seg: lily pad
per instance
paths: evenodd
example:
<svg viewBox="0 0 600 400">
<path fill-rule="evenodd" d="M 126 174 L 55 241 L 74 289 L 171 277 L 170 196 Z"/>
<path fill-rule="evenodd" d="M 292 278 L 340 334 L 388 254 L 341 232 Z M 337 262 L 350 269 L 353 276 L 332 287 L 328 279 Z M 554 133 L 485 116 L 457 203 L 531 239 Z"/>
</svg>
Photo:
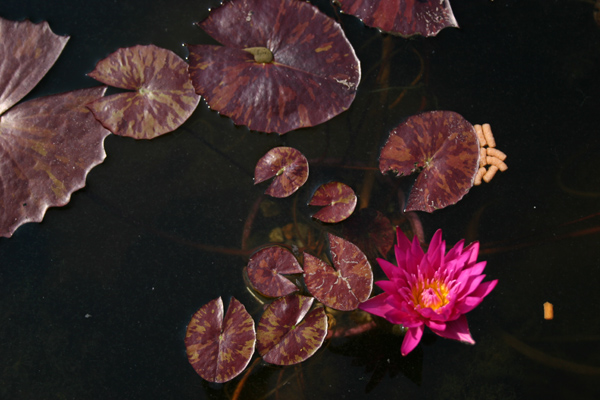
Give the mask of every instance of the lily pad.
<svg viewBox="0 0 600 400">
<path fill-rule="evenodd" d="M 417 210 L 431 212 L 456 203 L 468 192 L 473 185 L 479 166 L 479 144 L 474 127 L 459 114 L 449 111 L 433 111 L 412 116 L 392 130 L 386 143 L 380 154 L 380 172 L 394 171 L 398 176 L 407 175 L 420 171 L 408 198 L 406 211 Z"/>
<path fill-rule="evenodd" d="M 445 27 L 459 27 L 454 16 L 448 0 L 335 0 L 344 12 L 359 17 L 366 25 L 378 28 L 386 32 L 406 37 L 418 34 L 425 36 L 435 36 Z"/>
<path fill-rule="evenodd" d="M 143 46 L 139 45 L 118 50 L 99 62 L 89 76 L 105 84 L 119 88 L 133 90 L 134 92 L 121 93 L 98 100 L 88 106 L 96 118 L 110 131 L 118 135 L 132 137 L 136 139 L 151 139 L 174 130 L 186 121 L 195 109 L 200 98 L 196 93 L 190 81 L 187 63 L 171 51 L 152 45 Z"/>
<path fill-rule="evenodd" d="M 354 191 L 346 184 L 339 182 L 329 182 L 319 187 L 308 204 L 312 206 L 326 206 L 313 215 L 314 218 L 327 223 L 336 223 L 345 220 L 353 213 L 357 203 L 357 197 Z"/>
<path fill-rule="evenodd" d="M 266 362 L 278 365 L 291 365 L 299 363 L 311 357 L 322 345 L 327 333 L 327 318 L 324 309 L 320 306 L 309 312 L 314 298 L 295 294 L 291 294 L 276 300 L 267 307 L 258 324 L 257 331 L 257 350 Z"/>
<path fill-rule="evenodd" d="M 258 131 L 284 133 L 298 128 L 314 126 L 330 119 L 347 109 L 353 101 L 360 79 L 360 64 L 340 25 L 307 2 L 294 0 L 239 0 L 226 2 L 217 9 L 212 10 L 208 18 L 199 24 L 205 31 L 224 46 L 204 45 L 188 45 L 191 77 L 196 91 L 204 97 L 211 108 L 229 117 L 236 123 Z"/>
<path fill-rule="evenodd" d="M 258 184 L 270 178 L 275 178 L 265 192 L 267 194 L 273 197 L 281 198 L 289 196 L 299 189 L 307 181 L 309 172 L 307 159 L 301 152 L 293 148 L 283 146 L 272 149 L 263 156 L 258 162 L 255 168 L 254 180 L 254 184 Z"/>
<path fill-rule="evenodd" d="M 223 319 L 224 306 L 221 296 L 200 308 L 193 316 L 188 326 L 185 339 L 185 344 L 189 362 L 200 376 L 208 381 L 220 383 L 228 381 L 240 374 L 248 364 L 254 352 L 256 337 L 254 322 L 250 315 L 239 301 L 232 297 L 226 314 Z"/>
<path fill-rule="evenodd" d="M 304 271 L 292 253 L 286 249 L 278 246 L 271 246 L 258 251 L 251 256 L 246 269 L 248 278 L 252 285 L 258 292 L 267 297 L 280 297 L 297 291 L 298 287 L 282 275 L 287 274 L 298 274 Z"/>
<path fill-rule="evenodd" d="M 344 223 L 342 227 L 343 236 L 351 242 L 356 244 L 367 256 L 371 261 L 377 257 L 381 257 L 385 258 L 395 242 L 396 235 L 394 227 L 387 217 L 377 210 L 370 208 L 365 208 L 356 212 L 349 218 Z"/>
<path fill-rule="evenodd" d="M 336 236 L 328 234 L 332 259 L 334 267 L 314 256 L 304 252 L 304 278 L 306 286 L 311 294 L 326 306 L 339 310 L 348 311 L 356 309 L 360 303 L 367 300 L 372 290 L 373 282 L 373 276 L 371 267 L 364 253 L 354 244 Z"/>
<path fill-rule="evenodd" d="M 46 21 L 36 24 L 29 21 L 10 21 L 0 17 L 0 115 L 14 105 L 35 87 L 56 61 L 70 37 L 55 35 Z"/>
</svg>

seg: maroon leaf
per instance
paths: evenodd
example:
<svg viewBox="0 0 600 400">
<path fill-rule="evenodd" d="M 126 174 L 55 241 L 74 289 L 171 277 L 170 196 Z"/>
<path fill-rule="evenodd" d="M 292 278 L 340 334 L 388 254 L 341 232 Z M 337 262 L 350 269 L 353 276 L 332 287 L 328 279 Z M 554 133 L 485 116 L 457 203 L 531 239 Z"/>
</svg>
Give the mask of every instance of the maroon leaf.
<svg viewBox="0 0 600 400">
<path fill-rule="evenodd" d="M 397 34 L 406 37 L 418 34 L 425 36 L 434 36 L 445 27 L 458 27 L 448 0 L 335 0 L 341 7 L 344 12 L 359 17 L 365 24 L 393 34 Z"/>
<path fill-rule="evenodd" d="M 327 121 L 348 108 L 353 101 L 360 78 L 360 65 L 352 47 L 346 38 L 339 24 L 305 1 L 289 0 L 241 0 L 229 1 L 211 12 L 209 17 L 199 25 L 210 35 L 226 47 L 206 45 L 190 45 L 190 70 L 195 90 L 204 97 L 211 108 L 233 119 L 234 123 L 245 125 L 254 130 L 283 134 L 294 129 L 312 126 Z"/>
<path fill-rule="evenodd" d="M 29 21 L 14 22 L 0 18 L 0 115 L 20 100 L 41 80 L 57 59 L 70 37 L 54 35 L 46 21 L 35 25 Z"/>
<path fill-rule="evenodd" d="M 345 221 L 342 228 L 345 238 L 354 243 L 371 259 L 378 257 L 385 257 L 392 247 L 395 241 L 396 236 L 394 227 L 388 218 L 380 212 L 371 208 L 366 208 L 358 211 Z"/>
<path fill-rule="evenodd" d="M 195 109 L 199 101 L 199 97 L 195 92 L 190 80 L 187 63 L 171 51 L 151 45 L 119 49 L 99 62 L 89 76 L 108 85 L 136 91 L 113 95 L 96 101 L 89 105 L 96 118 L 108 129 L 115 134 L 140 139 L 151 139 L 174 130 L 184 123 Z"/>
<path fill-rule="evenodd" d="M 185 343 L 189 362 L 200 376 L 208 381 L 221 383 L 231 380 L 244 370 L 253 355 L 256 337 L 254 322 L 250 315 L 239 301 L 232 297 L 226 314 L 223 319 L 223 304 L 221 296 L 200 308 L 193 316 L 188 326 L 185 339 Z"/>
<path fill-rule="evenodd" d="M 366 257 L 357 246 L 332 234 L 328 234 L 332 259 L 335 269 L 325 262 L 307 253 L 304 253 L 304 279 L 309 292 L 326 306 L 343 311 L 348 311 L 356 309 L 360 303 L 366 301 L 371 292 L 373 283 L 373 276 L 371 267 Z"/>
<path fill-rule="evenodd" d="M 380 169 L 382 173 L 391 170 L 398 175 L 408 175 L 422 169 L 409 195 L 406 211 L 418 210 L 432 212 L 458 202 L 472 187 L 478 170 L 480 153 L 477 137 L 473 126 L 460 115 L 449 111 L 434 111 L 420 114 L 409 118 L 391 131 L 390 135 L 380 155 Z"/>
<path fill-rule="evenodd" d="M 103 96 L 105 88 L 101 87 L 76 91 L 32 100 L 13 107 L 0 118 L 0 207 L 3 211 L 0 215 L 0 235 L 8 237 L 23 223 L 34 221 L 41 221 L 47 208 L 53 206 L 62 206 L 68 203 L 72 192 L 84 186 L 86 176 L 91 169 L 105 158 L 103 143 L 104 139 L 110 132 L 103 128 L 84 105 Z"/>
<path fill-rule="evenodd" d="M 348 186 L 340 182 L 330 182 L 319 187 L 308 204 L 312 206 L 326 206 L 313 215 L 314 218 L 327 223 L 336 223 L 347 219 L 353 212 L 356 206 L 357 201 L 357 197 L 354 191 Z"/>
<path fill-rule="evenodd" d="M 281 274 L 298 274 L 303 272 L 302 268 L 292 253 L 284 248 L 277 246 L 271 246 L 258 251 L 251 256 L 246 269 L 249 281 L 256 290 L 263 295 L 269 297 L 280 297 L 297 291 L 298 287 Z"/>
<path fill-rule="evenodd" d="M 259 322 L 257 330 L 257 350 L 266 362 L 278 365 L 290 365 L 300 363 L 311 356 L 321 347 L 327 333 L 327 317 L 323 307 L 318 307 L 308 313 L 314 299 L 310 297 L 295 294 L 291 294 L 276 300 L 268 306 Z"/>
<path fill-rule="evenodd" d="M 305 156 L 299 151 L 290 147 L 277 147 L 266 153 L 258 162 L 255 168 L 255 185 L 273 177 L 276 177 L 264 193 L 271 196 L 280 198 L 289 196 L 296 191 L 305 183 L 308 178 L 308 162 Z"/>
</svg>

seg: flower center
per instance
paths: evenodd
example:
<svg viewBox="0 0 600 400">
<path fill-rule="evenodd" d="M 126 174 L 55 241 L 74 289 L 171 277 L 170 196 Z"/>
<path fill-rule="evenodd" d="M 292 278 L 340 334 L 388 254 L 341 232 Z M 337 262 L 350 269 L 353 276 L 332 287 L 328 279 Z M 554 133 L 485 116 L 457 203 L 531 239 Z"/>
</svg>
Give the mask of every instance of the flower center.
<svg viewBox="0 0 600 400">
<path fill-rule="evenodd" d="M 413 287 L 412 291 L 414 304 L 425 308 L 430 308 L 435 311 L 448 303 L 448 290 L 445 284 L 436 280 L 429 282 L 425 282 L 421 281 Z"/>
</svg>

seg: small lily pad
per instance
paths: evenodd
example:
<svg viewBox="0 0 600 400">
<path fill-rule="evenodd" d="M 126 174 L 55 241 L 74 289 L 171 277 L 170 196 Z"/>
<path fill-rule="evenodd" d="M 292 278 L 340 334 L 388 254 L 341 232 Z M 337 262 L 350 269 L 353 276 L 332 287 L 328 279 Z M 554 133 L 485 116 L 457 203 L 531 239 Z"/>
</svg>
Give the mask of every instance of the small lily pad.
<svg viewBox="0 0 600 400">
<path fill-rule="evenodd" d="M 381 172 L 393 171 L 398 176 L 407 175 L 420 171 L 408 198 L 406 211 L 417 210 L 431 212 L 456 203 L 468 192 L 473 185 L 479 166 L 480 148 L 474 127 L 459 114 L 449 111 L 433 111 L 412 116 L 391 131 L 388 139 L 381 152 L 379 167 Z"/>
<path fill-rule="evenodd" d="M 267 307 L 258 324 L 257 331 L 257 350 L 266 362 L 278 365 L 291 365 L 299 363 L 311 357 L 322 345 L 327 333 L 327 317 L 323 307 L 318 307 L 309 312 L 314 298 L 295 294 L 291 294 L 276 300 Z"/>
<path fill-rule="evenodd" d="M 444 27 L 459 27 L 454 16 L 448 0 L 335 0 L 341 7 L 344 12 L 358 17 L 367 25 L 378 28 L 386 32 L 406 37 L 418 34 L 425 36 L 436 36 Z"/>
<path fill-rule="evenodd" d="M 190 80 L 187 63 L 171 51 L 152 45 L 143 46 L 139 45 L 128 48 L 121 48 L 99 62 L 89 76 L 108 85 L 134 91 L 110 96 L 97 100 L 88 106 L 94 115 L 107 129 L 118 135 L 132 137 L 136 139 L 151 139 L 174 130 L 184 123 L 195 109 L 200 98 L 195 92 Z"/>
<path fill-rule="evenodd" d="M 291 130 L 317 125 L 330 119 L 349 108 L 354 99 L 361 75 L 359 60 L 339 24 L 306 1 L 288 0 L 238 0 L 224 2 L 222 6 L 211 11 L 209 17 L 199 24 L 207 33 L 225 46 L 205 45 L 188 45 L 191 76 L 196 91 L 203 96 L 211 108 L 229 117 L 237 124 L 244 125 L 253 130 L 283 134 Z"/>
<path fill-rule="evenodd" d="M 348 311 L 356 309 L 360 303 L 367 300 L 372 290 L 373 282 L 373 276 L 371 267 L 364 253 L 355 245 L 332 234 L 328 234 L 330 249 L 334 267 L 314 256 L 304 252 L 304 279 L 309 292 L 326 306 L 343 311 Z"/>
<path fill-rule="evenodd" d="M 276 177 L 264 193 L 274 197 L 281 198 L 289 196 L 299 189 L 307 181 L 309 172 L 307 158 L 299 151 L 290 147 L 277 147 L 266 153 L 258 162 L 255 168 L 254 184 L 257 184 L 274 177 Z"/>
<path fill-rule="evenodd" d="M 254 352 L 256 337 L 254 322 L 250 315 L 239 301 L 232 297 L 226 314 L 223 319 L 224 306 L 221 296 L 200 308 L 193 316 L 188 326 L 185 339 L 185 344 L 189 361 L 198 374 L 207 381 L 220 383 L 228 381 L 240 374 L 248 364 Z"/>
<path fill-rule="evenodd" d="M 297 291 L 298 287 L 282 275 L 287 274 L 298 274 L 304 271 L 292 253 L 286 249 L 278 246 L 271 246 L 258 251 L 251 256 L 246 269 L 248 278 L 252 285 L 258 292 L 267 297 L 280 297 Z"/>
<path fill-rule="evenodd" d="M 327 223 L 336 223 L 347 219 L 353 212 L 357 203 L 357 197 L 354 191 L 346 184 L 339 182 L 329 182 L 319 187 L 308 204 L 312 206 L 326 206 L 313 215 L 314 218 Z"/>
</svg>

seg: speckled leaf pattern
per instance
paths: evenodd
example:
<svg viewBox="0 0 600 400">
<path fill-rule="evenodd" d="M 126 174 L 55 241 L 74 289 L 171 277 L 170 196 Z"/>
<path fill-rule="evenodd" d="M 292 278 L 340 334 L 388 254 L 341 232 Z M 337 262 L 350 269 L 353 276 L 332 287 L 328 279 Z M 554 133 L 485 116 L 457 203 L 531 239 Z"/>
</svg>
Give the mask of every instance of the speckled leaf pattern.
<svg viewBox="0 0 600 400">
<path fill-rule="evenodd" d="M 355 244 L 328 233 L 330 248 L 334 269 L 331 265 L 312 255 L 304 252 L 304 275 L 305 283 L 310 293 L 325 305 L 338 310 L 347 311 L 356 309 L 360 303 L 367 300 L 372 290 L 373 278 L 371 266 L 363 252 Z"/>
<path fill-rule="evenodd" d="M 450 111 L 433 111 L 412 116 L 392 130 L 386 143 L 380 154 L 380 169 L 382 173 L 393 171 L 398 175 L 409 175 L 422 168 L 409 195 L 406 211 L 417 210 L 431 212 L 456 203 L 468 192 L 473 185 L 479 165 L 480 152 L 477 137 L 473 126 L 460 115 Z"/>
<path fill-rule="evenodd" d="M 256 337 L 254 322 L 250 315 L 239 301 L 232 297 L 226 314 L 223 319 L 223 312 L 224 308 L 222 299 L 219 297 L 200 308 L 193 316 L 188 326 L 185 339 L 185 343 L 189 362 L 200 376 L 208 381 L 220 383 L 228 381 L 240 374 L 248 364 L 254 352 Z"/>
<path fill-rule="evenodd" d="M 199 24 L 205 31 L 225 46 L 201 45 L 189 45 L 190 55 L 189 59 L 191 76 L 196 91 L 204 97 L 211 108 L 231 118 L 236 124 L 245 125 L 253 130 L 283 134 L 291 130 L 316 125 L 332 118 L 347 109 L 353 101 L 360 78 L 360 65 L 353 49 L 344 34 L 339 24 L 305 1 L 291 0 L 237 0 L 227 2 L 211 12 L 209 17 Z M 254 56 L 243 49 L 252 47 L 264 47 L 272 52 L 274 60 L 268 63 L 256 62 Z"/>
<path fill-rule="evenodd" d="M 0 18 L 0 115 L 15 104 L 34 88 L 56 61 L 70 37 L 56 35 L 51 30 L 47 22 L 36 24 L 29 21 L 10 21 Z"/>
<path fill-rule="evenodd" d="M 314 218 L 327 223 L 336 223 L 345 220 L 353 213 L 357 203 L 357 197 L 352 188 L 345 184 L 340 182 L 329 182 L 319 187 L 308 204 L 312 206 L 325 206 L 313 215 Z"/>
<path fill-rule="evenodd" d="M 436 36 L 444 27 L 459 27 L 454 16 L 448 0 L 335 0 L 341 7 L 344 12 L 358 17 L 367 25 L 378 28 L 384 31 L 406 37 L 418 34 L 425 36 Z"/>
<path fill-rule="evenodd" d="M 309 312 L 314 298 L 295 294 L 291 294 L 276 300 L 268 306 L 259 322 L 257 330 L 257 350 L 266 362 L 278 365 L 290 365 L 299 363 L 311 357 L 322 345 L 327 333 L 327 317 L 323 308 L 319 306 Z"/>
<path fill-rule="evenodd" d="M 272 149 L 263 156 L 258 162 L 255 168 L 254 183 L 257 184 L 274 177 L 275 178 L 265 192 L 267 194 L 273 197 L 281 198 L 289 196 L 299 189 L 307 181 L 309 172 L 307 159 L 301 152 L 294 148 L 281 146 Z"/>
<path fill-rule="evenodd" d="M 267 297 L 280 297 L 297 291 L 299 288 L 282 274 L 301 274 L 303 270 L 293 254 L 287 249 L 277 246 L 271 246 L 258 251 L 251 256 L 246 269 L 249 281 L 258 292 Z"/>
<path fill-rule="evenodd" d="M 13 107 L 0 117 L 0 211 L 0 235 L 8 237 L 21 225 L 27 222 L 41 222 L 48 207 L 64 205 L 68 203 L 72 192 L 83 187 L 88 172 L 105 158 L 103 143 L 104 139 L 110 132 L 102 127 L 84 105 L 103 96 L 105 88 L 100 87 L 74 91 L 62 94 L 39 98 L 25 102 Z"/>
<path fill-rule="evenodd" d="M 152 45 L 143 46 L 139 45 L 118 50 L 99 62 L 89 76 L 108 85 L 134 91 L 114 95 L 98 100 L 89 105 L 96 118 L 108 129 L 115 134 L 140 139 L 151 139 L 174 130 L 186 121 L 195 109 L 200 98 L 195 92 L 190 80 L 187 63 L 171 51 Z"/>
</svg>

